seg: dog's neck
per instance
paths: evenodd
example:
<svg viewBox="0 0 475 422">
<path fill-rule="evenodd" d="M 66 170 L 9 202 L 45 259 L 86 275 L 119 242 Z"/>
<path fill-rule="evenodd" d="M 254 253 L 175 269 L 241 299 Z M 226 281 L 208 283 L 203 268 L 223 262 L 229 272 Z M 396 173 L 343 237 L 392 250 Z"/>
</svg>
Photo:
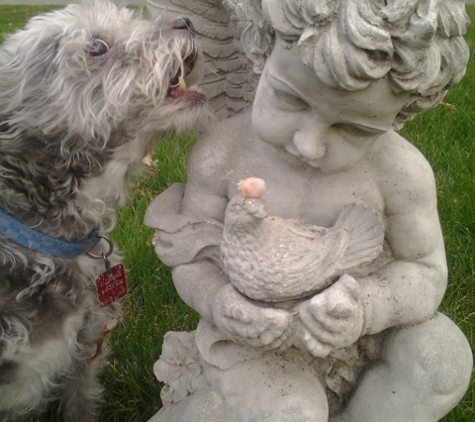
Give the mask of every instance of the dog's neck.
<svg viewBox="0 0 475 422">
<path fill-rule="evenodd" d="M 13 148 L 2 141 L 0 148 L 0 206 L 23 222 L 53 236 L 58 236 L 70 240 L 82 239 L 95 228 L 100 225 L 107 213 L 112 214 L 112 210 L 107 207 L 97 198 L 90 197 L 79 189 L 83 181 L 92 174 L 101 172 L 102 165 L 101 158 L 83 155 L 78 158 L 73 155 L 65 159 L 57 152 L 58 148 L 42 139 L 41 140 L 30 137 Z"/>
<path fill-rule="evenodd" d="M 8 133 L 12 130 L 4 125 L 0 125 L 4 130 L 0 135 L 0 206 L 23 222 L 50 235 L 72 240 L 84 239 L 93 229 L 104 224 L 110 229 L 115 224 L 115 206 L 124 204 L 127 198 L 127 185 L 130 178 L 138 174 L 137 168 L 141 168 L 142 159 L 153 144 L 156 135 L 140 129 L 131 130 L 119 125 L 106 142 L 99 140 L 86 140 L 71 137 L 63 139 L 57 135 L 26 135 L 19 131 L 13 137 Z"/>
<path fill-rule="evenodd" d="M 24 223 L 11 214 L 0 207 L 0 234 L 12 241 L 26 248 L 40 253 L 47 254 L 62 258 L 72 258 L 87 253 L 97 245 L 100 240 L 98 227 L 91 231 L 85 239 L 73 242 L 49 235 L 39 230 Z"/>
</svg>

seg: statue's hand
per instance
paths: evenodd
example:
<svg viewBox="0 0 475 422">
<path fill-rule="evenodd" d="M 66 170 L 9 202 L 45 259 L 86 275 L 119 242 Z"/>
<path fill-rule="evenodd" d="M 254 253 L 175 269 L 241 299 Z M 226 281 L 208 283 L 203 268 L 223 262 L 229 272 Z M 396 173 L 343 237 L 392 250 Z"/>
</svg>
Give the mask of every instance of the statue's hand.
<svg viewBox="0 0 475 422">
<path fill-rule="evenodd" d="M 316 357 L 326 357 L 332 350 L 352 345 L 362 334 L 364 319 L 360 288 L 358 282 L 352 277 L 345 274 L 329 288 L 314 296 L 309 300 L 301 304 L 298 310 L 299 321 L 297 326 L 293 343 L 298 347 L 309 352 Z"/>
<path fill-rule="evenodd" d="M 238 343 L 250 345 L 256 347 L 266 347 L 270 349 L 274 349 L 280 347 L 285 341 L 289 335 L 291 318 L 290 314 L 283 310 L 261 307 L 254 304 L 236 290 L 231 284 L 227 284 L 220 289 L 215 298 L 213 304 L 213 315 L 216 326 L 232 340 Z"/>
</svg>

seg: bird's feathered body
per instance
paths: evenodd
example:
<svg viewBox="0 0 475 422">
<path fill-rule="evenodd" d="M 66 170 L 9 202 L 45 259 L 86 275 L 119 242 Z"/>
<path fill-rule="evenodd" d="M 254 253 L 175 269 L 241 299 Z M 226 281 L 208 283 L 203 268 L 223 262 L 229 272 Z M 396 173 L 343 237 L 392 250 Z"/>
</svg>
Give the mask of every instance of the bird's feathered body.
<svg viewBox="0 0 475 422">
<path fill-rule="evenodd" d="M 278 302 L 301 298 L 324 289 L 346 271 L 357 266 L 374 260 L 382 250 L 383 236 L 383 228 L 378 216 L 374 211 L 361 204 L 354 204 L 344 207 L 332 228 L 326 228 L 307 224 L 294 219 L 287 219 L 267 215 L 262 197 L 250 197 L 241 192 L 231 199 L 226 210 L 223 240 L 221 249 L 225 271 L 234 287 L 249 298 L 270 302 Z"/>
</svg>

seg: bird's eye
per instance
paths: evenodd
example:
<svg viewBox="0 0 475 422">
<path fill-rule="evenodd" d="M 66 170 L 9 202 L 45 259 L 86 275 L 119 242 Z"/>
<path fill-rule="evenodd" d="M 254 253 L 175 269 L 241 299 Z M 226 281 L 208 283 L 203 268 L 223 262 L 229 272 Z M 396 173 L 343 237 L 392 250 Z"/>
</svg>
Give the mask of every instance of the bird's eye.
<svg viewBox="0 0 475 422">
<path fill-rule="evenodd" d="M 96 57 L 101 56 L 105 54 L 109 51 L 109 47 L 107 43 L 101 39 L 95 38 L 90 45 L 89 54 L 92 57 Z"/>
</svg>

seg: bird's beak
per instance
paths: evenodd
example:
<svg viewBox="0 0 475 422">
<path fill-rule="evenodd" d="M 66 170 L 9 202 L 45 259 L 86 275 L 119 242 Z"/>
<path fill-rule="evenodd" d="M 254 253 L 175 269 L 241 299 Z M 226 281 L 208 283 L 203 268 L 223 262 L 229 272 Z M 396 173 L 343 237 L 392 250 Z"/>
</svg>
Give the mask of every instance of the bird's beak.
<svg viewBox="0 0 475 422">
<path fill-rule="evenodd" d="M 263 209 L 258 209 L 260 208 L 256 209 L 255 209 L 252 214 L 257 218 L 262 219 L 267 218 L 268 216 L 267 212 Z"/>
</svg>

